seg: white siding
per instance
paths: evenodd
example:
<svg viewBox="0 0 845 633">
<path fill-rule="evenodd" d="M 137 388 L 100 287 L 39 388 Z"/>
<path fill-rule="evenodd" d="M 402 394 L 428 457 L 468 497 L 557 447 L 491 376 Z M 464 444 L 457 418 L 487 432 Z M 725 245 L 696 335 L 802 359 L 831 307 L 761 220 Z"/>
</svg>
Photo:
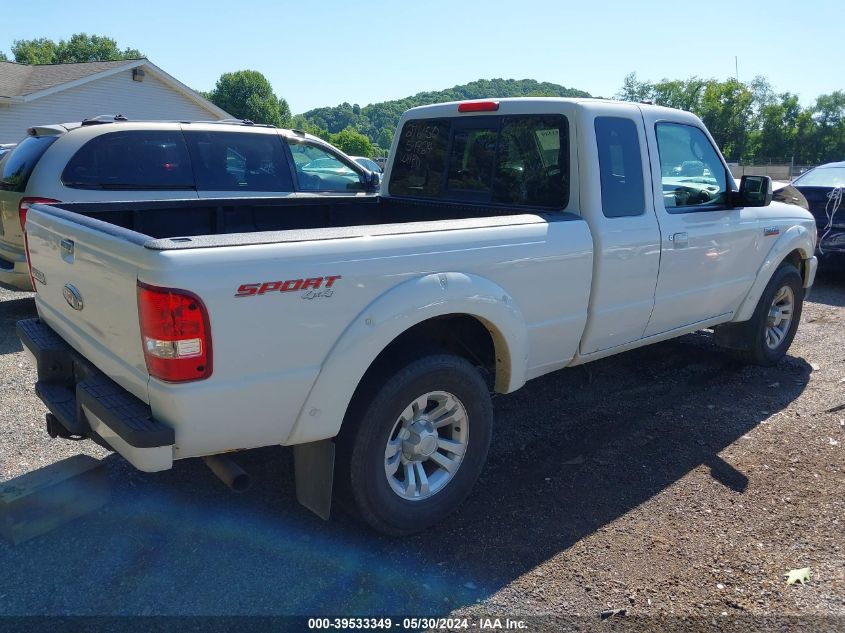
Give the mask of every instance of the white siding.
<svg viewBox="0 0 845 633">
<path fill-rule="evenodd" d="M 156 78 L 147 70 L 145 80 L 140 82 L 132 81 L 132 71 L 128 70 L 24 103 L 8 104 L 0 103 L 0 143 L 17 142 L 26 136 L 26 130 L 33 125 L 42 125 L 77 121 L 103 114 L 122 114 L 131 119 L 216 120 L 218 116 Z"/>
</svg>

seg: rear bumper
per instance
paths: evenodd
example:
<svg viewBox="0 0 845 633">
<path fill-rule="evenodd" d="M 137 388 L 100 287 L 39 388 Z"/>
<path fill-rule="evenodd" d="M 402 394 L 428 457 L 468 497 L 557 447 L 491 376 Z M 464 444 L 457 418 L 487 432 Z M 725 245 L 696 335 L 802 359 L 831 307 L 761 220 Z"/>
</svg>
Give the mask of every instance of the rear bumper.
<svg viewBox="0 0 845 633">
<path fill-rule="evenodd" d="M 0 286 L 10 290 L 23 291 L 32 291 L 32 284 L 29 273 L 25 252 L 23 248 L 5 241 L 0 241 Z"/>
<path fill-rule="evenodd" d="M 95 439 L 105 443 L 140 470 L 151 472 L 165 470 L 172 467 L 175 430 L 152 418 L 150 407 L 115 383 L 72 348 L 48 326 L 39 319 L 30 319 L 17 322 L 17 333 L 24 347 L 33 358 L 38 371 L 38 379 L 35 386 L 36 393 L 69 435 Z"/>
<path fill-rule="evenodd" d="M 11 262 L 6 260 L 0 255 L 0 287 L 10 290 L 17 291 L 32 291 L 32 283 L 26 263 L 25 261 L 22 266 L 17 262 Z"/>
</svg>

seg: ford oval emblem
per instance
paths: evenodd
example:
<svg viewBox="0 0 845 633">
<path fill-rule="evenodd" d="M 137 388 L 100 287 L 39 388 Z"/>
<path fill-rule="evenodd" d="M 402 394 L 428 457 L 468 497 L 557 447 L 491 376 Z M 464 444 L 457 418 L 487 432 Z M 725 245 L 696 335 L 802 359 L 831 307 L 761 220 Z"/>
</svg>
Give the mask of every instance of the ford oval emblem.
<svg viewBox="0 0 845 633">
<path fill-rule="evenodd" d="M 84 306 L 82 297 L 78 290 L 71 284 L 65 284 L 63 291 L 63 295 L 69 306 L 75 310 L 80 311 L 82 310 Z"/>
</svg>

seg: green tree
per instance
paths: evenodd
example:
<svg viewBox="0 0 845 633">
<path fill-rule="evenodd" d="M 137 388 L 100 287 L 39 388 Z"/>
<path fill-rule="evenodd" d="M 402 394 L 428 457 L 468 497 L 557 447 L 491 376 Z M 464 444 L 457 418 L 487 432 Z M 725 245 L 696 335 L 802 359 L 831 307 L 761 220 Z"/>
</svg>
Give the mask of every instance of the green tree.
<svg viewBox="0 0 845 633">
<path fill-rule="evenodd" d="M 0 51 L 0 61 L 8 61 L 8 57 L 6 55 L 3 51 Z"/>
<path fill-rule="evenodd" d="M 663 80 L 657 83 L 641 81 L 632 73 L 626 76 L 617 98 L 633 101 L 651 98 L 656 104 L 688 110 L 698 115 L 705 123 L 725 155 L 731 158 L 757 162 L 794 160 L 798 164 L 813 164 L 841 159 L 845 152 L 845 90 L 819 96 L 812 107 L 801 108 L 797 95 L 787 92 L 778 94 L 765 77 L 758 76 L 746 84 L 733 79 L 722 81 L 694 77 L 686 80 Z"/>
<path fill-rule="evenodd" d="M 330 136 L 328 130 L 319 127 L 307 120 L 304 116 L 300 114 L 293 117 L 291 128 L 302 131 L 322 139 L 328 141 Z"/>
<path fill-rule="evenodd" d="M 260 72 L 249 70 L 242 70 L 221 75 L 209 96 L 211 101 L 216 105 L 239 119 L 247 119 L 257 123 L 281 126 L 283 122 L 279 99 L 274 94 L 271 84 Z"/>
<path fill-rule="evenodd" d="M 685 80 L 670 80 L 664 79 L 653 86 L 651 98 L 655 104 L 688 111 L 695 112 L 700 110 L 703 95 L 709 82 L 696 77 Z"/>
<path fill-rule="evenodd" d="M 289 105 L 287 101 L 283 98 L 279 98 L 279 108 L 280 114 L 281 126 L 287 128 L 292 128 L 293 119 Z"/>
<path fill-rule="evenodd" d="M 387 128 L 382 128 L 376 140 L 376 144 L 381 148 L 390 148 L 392 144 L 394 133 L 393 129 Z"/>
<path fill-rule="evenodd" d="M 806 109 L 801 111 L 797 118 L 796 123 L 794 153 L 794 159 L 797 164 L 812 164 L 818 161 L 817 132 L 817 124 L 813 117 L 813 113 L 811 109 Z"/>
<path fill-rule="evenodd" d="M 525 79 L 520 80 L 508 79 L 477 80 L 476 81 L 437 92 L 424 92 L 402 99 L 367 105 L 363 107 L 345 102 L 335 107 L 324 107 L 311 110 L 300 115 L 319 128 L 336 134 L 349 127 L 368 137 L 371 142 L 376 142 L 382 147 L 390 147 L 383 144 L 379 137 L 383 129 L 395 130 L 401 115 L 407 109 L 421 105 L 468 99 L 532 96 L 588 97 L 589 93 L 551 83 Z"/>
<path fill-rule="evenodd" d="M 782 161 L 791 159 L 795 155 L 798 130 L 798 122 L 801 111 L 797 96 L 790 93 L 784 93 L 780 95 L 772 95 L 760 100 L 763 105 L 754 104 L 759 108 L 754 128 L 749 134 L 749 145 L 746 153 L 750 157 L 756 158 L 758 162 L 774 158 Z"/>
<path fill-rule="evenodd" d="M 840 90 L 826 95 L 819 96 L 813 109 L 813 118 L 816 124 L 815 137 L 815 144 L 818 162 L 828 162 L 842 159 L 842 155 L 845 151 L 845 91 Z"/>
<path fill-rule="evenodd" d="M 60 40 L 58 43 L 47 38 L 38 38 L 27 40 L 15 40 L 12 46 L 12 51 L 16 62 L 24 64 L 44 64 L 73 63 L 99 61 L 108 61 L 143 58 L 144 56 L 139 50 L 131 48 L 120 49 L 114 39 L 108 37 L 79 33 L 71 36 L 70 40 Z"/>
<path fill-rule="evenodd" d="M 622 87 L 619 92 L 615 95 L 617 99 L 625 101 L 638 102 L 651 99 L 653 87 L 650 82 L 638 80 L 635 71 L 625 76 Z"/>
<path fill-rule="evenodd" d="M 725 156 L 731 158 L 739 158 L 744 156 L 751 124 L 752 106 L 752 93 L 745 85 L 735 79 L 729 79 L 725 82 L 709 81 L 704 90 L 699 115 L 713 136 Z"/>
<path fill-rule="evenodd" d="M 373 146 L 368 137 L 350 127 L 330 136 L 328 141 L 349 155 L 371 157 L 373 150 Z"/>
<path fill-rule="evenodd" d="M 54 63 L 56 43 L 49 39 L 45 38 L 39 38 L 28 40 L 14 40 L 11 50 L 16 62 L 23 64 L 49 64 Z"/>
</svg>

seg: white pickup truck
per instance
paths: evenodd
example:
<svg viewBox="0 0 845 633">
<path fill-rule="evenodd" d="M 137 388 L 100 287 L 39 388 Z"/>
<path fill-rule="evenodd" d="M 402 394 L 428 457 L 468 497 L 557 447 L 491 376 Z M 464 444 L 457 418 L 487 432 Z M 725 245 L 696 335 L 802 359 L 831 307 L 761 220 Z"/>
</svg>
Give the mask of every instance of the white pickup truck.
<svg viewBox="0 0 845 633">
<path fill-rule="evenodd" d="M 33 205 L 26 220 L 26 238 L 39 318 L 18 323 L 18 334 L 38 364 L 37 392 L 50 410 L 47 427 L 52 436 L 94 439 L 146 471 L 170 469 L 174 459 L 205 457 L 219 476 L 237 488 L 244 480 L 223 454 L 268 445 L 293 445 L 298 499 L 325 518 L 334 494 L 349 502 L 372 527 L 392 535 L 418 531 L 442 519 L 467 497 L 485 462 L 492 431 L 491 389 L 509 394 L 537 376 L 705 328 L 715 328 L 715 341 L 750 363 L 774 364 L 786 353 L 798 325 L 805 291 L 814 281 L 816 229 L 813 217 L 802 208 L 771 201 L 771 183 L 767 177 L 745 177 L 738 188 L 702 121 L 689 113 L 649 105 L 606 101 L 535 98 L 451 103 L 411 109 L 400 120 L 379 198 L 243 199 Z"/>
</svg>

